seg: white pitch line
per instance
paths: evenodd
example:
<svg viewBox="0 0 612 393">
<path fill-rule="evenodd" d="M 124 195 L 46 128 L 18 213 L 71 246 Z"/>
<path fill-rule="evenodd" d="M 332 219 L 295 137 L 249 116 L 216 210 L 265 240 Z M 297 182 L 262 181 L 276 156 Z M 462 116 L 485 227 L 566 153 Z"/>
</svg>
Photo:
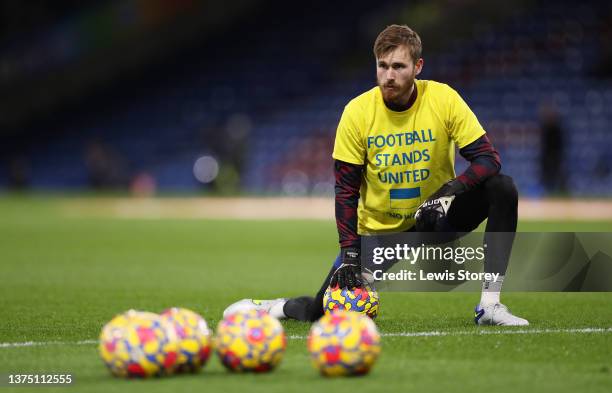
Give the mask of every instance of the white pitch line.
<svg viewBox="0 0 612 393">
<path fill-rule="evenodd" d="M 380 336 L 387 337 L 436 337 L 443 336 L 492 335 L 532 334 L 568 333 L 578 333 L 582 334 L 591 333 L 612 333 L 612 327 L 608 328 L 581 328 L 559 329 L 532 329 L 510 330 L 487 330 L 486 327 L 479 330 L 457 331 L 435 331 L 413 332 L 383 333 Z M 292 335 L 294 336 L 287 336 L 291 339 L 306 339 L 307 336 Z"/>
<path fill-rule="evenodd" d="M 537 329 L 503 330 L 485 330 L 481 328 L 480 330 L 464 331 L 452 331 L 446 332 L 442 331 L 420 332 L 406 332 L 382 334 L 383 336 L 390 337 L 406 337 L 451 336 L 474 335 L 501 335 L 524 334 L 539 334 L 562 333 L 612 333 L 612 328 L 584 328 L 562 329 Z"/>
<path fill-rule="evenodd" d="M 487 328 L 482 328 L 479 330 L 455 331 L 434 331 L 412 332 L 382 333 L 382 337 L 437 337 L 441 336 L 496 335 L 535 334 L 572 333 L 584 334 L 593 333 L 612 333 L 612 327 L 607 328 L 580 328 L 558 329 L 531 329 L 509 330 L 484 330 Z M 41 346 L 64 345 L 91 345 L 98 344 L 99 340 L 82 340 L 78 341 L 46 341 L 38 342 L 34 341 L 20 342 L 10 342 L 0 343 L 0 348 L 11 348 Z M 296 335 L 289 335 L 288 339 L 303 340 L 308 336 Z"/>
<path fill-rule="evenodd" d="M 100 342 L 97 340 L 82 340 L 78 341 L 48 341 L 38 342 L 32 341 L 22 342 L 4 343 L 0 343 L 0 348 L 30 347 L 35 346 L 41 346 L 64 345 L 90 345 L 97 344 Z"/>
</svg>

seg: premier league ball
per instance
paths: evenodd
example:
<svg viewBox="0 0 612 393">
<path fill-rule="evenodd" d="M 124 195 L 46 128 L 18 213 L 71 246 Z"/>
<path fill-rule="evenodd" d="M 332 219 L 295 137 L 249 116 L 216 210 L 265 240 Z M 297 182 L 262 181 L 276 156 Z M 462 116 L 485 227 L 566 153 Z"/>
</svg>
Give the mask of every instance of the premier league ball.
<svg viewBox="0 0 612 393">
<path fill-rule="evenodd" d="M 215 340 L 215 348 L 222 363 L 230 371 L 242 372 L 246 371 L 255 372 L 267 372 L 272 370 L 281 362 L 286 346 L 286 337 L 282 326 L 278 320 L 261 310 L 238 311 L 227 316 L 219 323 Z"/>
<path fill-rule="evenodd" d="M 380 336 L 372 319 L 367 317 L 363 314 L 341 310 L 336 311 L 326 314 L 313 325 L 308 336 L 307 346 L 314 366 L 323 376 L 338 376 L 361 375 L 368 373 L 375 362 L 380 352 Z"/>
<path fill-rule="evenodd" d="M 335 287 L 328 287 L 324 295 L 323 301 L 325 313 L 331 312 L 335 310 L 344 310 L 362 313 L 373 319 L 378 315 L 379 299 L 378 293 L 367 283 L 362 286 L 351 289 Z"/>
<path fill-rule="evenodd" d="M 183 308 L 170 308 L 161 313 L 161 317 L 171 325 L 177 337 L 178 355 L 176 365 L 176 372 L 197 372 L 204 366 L 209 358 L 212 347 L 212 335 L 205 320 L 198 314 L 190 310 Z"/>
<path fill-rule="evenodd" d="M 146 377 L 168 375 L 175 371 L 178 347 L 176 335 L 171 325 L 156 314 L 131 310 L 115 317 L 103 327 L 100 337 L 99 352 L 104 362 L 113 375 L 123 377 Z"/>
</svg>

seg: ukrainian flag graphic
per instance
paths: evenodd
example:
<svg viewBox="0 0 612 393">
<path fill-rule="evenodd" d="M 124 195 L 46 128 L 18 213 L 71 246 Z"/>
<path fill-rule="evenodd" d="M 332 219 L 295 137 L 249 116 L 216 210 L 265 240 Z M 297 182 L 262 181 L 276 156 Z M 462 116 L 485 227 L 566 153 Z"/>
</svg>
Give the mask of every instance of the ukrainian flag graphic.
<svg viewBox="0 0 612 393">
<path fill-rule="evenodd" d="M 421 201 L 421 197 L 420 186 L 415 188 L 404 188 L 394 189 L 390 190 L 390 209 L 408 209 L 415 208 L 419 206 Z"/>
</svg>

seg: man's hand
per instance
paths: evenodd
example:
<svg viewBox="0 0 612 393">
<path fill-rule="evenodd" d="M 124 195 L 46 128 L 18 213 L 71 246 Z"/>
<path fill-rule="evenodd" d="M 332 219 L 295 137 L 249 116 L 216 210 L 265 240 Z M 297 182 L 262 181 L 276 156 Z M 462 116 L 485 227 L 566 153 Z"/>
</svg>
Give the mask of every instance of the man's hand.
<svg viewBox="0 0 612 393">
<path fill-rule="evenodd" d="M 465 186 L 456 179 L 453 179 L 446 183 L 432 195 L 422 204 L 420 205 L 415 214 L 415 221 L 416 219 L 415 229 L 420 232 L 431 232 L 435 231 L 439 221 L 446 216 L 455 197 L 455 195 L 463 191 Z"/>
<path fill-rule="evenodd" d="M 342 263 L 334 273 L 331 279 L 330 284 L 331 287 L 339 286 L 341 288 L 347 288 L 349 289 L 362 286 L 362 276 L 360 254 L 360 250 L 357 248 L 352 248 L 348 247 L 341 250 L 341 257 Z"/>
</svg>

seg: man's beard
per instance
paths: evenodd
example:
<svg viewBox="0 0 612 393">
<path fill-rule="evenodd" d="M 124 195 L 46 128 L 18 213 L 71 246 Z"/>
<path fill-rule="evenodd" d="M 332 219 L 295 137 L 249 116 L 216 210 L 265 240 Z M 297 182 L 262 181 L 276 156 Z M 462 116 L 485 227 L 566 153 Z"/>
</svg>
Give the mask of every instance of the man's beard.
<svg viewBox="0 0 612 393">
<path fill-rule="evenodd" d="M 404 107 L 409 103 L 410 99 L 410 91 L 414 83 L 414 80 L 410 80 L 403 86 L 393 83 L 379 84 L 384 101 L 388 108 L 393 110 L 397 110 L 408 109 Z"/>
</svg>

